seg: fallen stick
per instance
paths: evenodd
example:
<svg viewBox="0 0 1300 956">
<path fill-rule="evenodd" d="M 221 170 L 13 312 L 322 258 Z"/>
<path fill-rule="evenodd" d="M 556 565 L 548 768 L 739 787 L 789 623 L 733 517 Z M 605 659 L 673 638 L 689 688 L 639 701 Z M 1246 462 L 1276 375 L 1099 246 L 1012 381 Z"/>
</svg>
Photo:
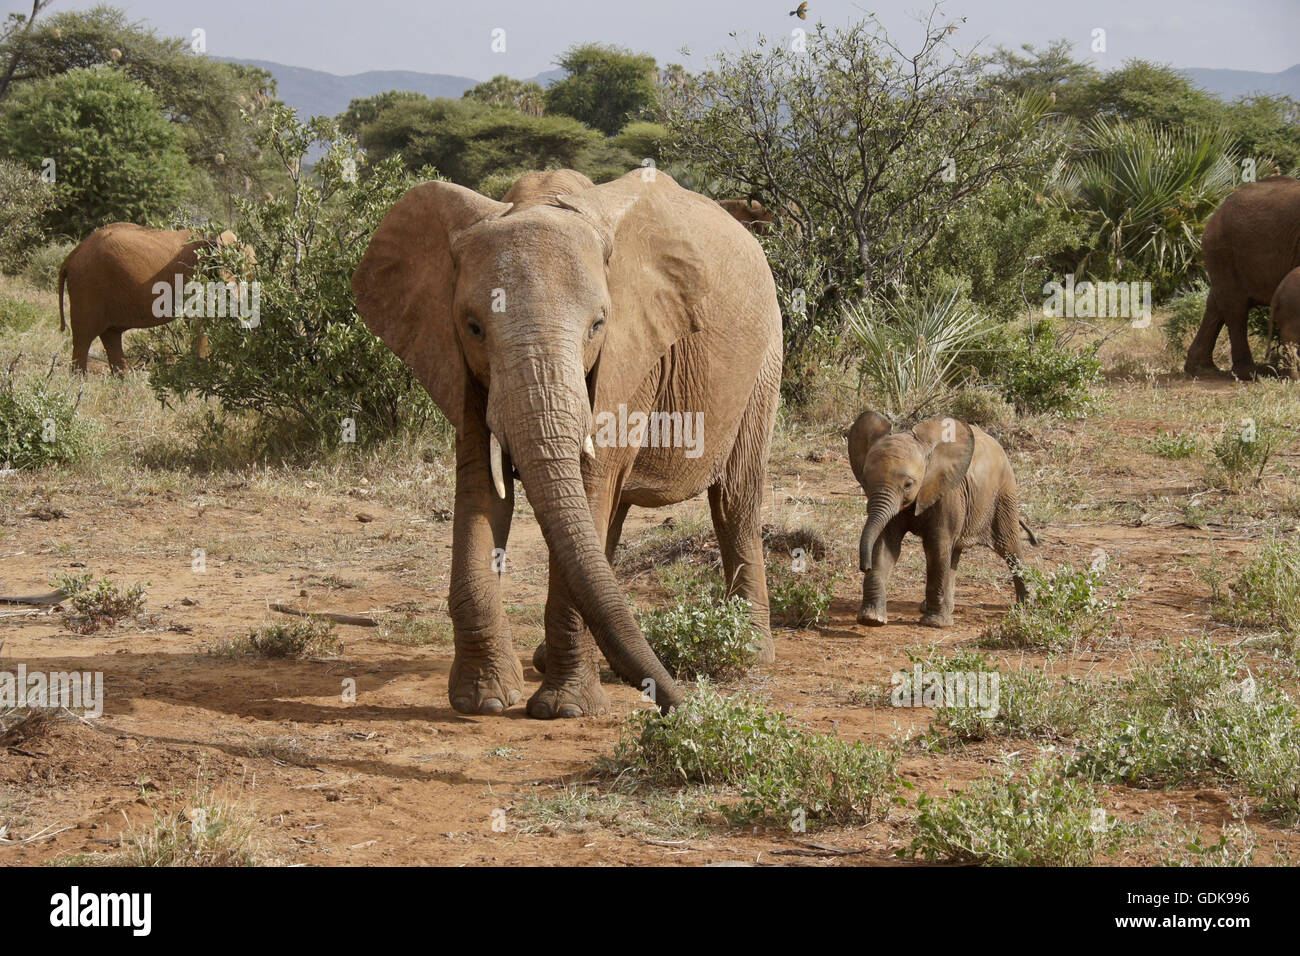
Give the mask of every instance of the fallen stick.
<svg viewBox="0 0 1300 956">
<path fill-rule="evenodd" d="M 362 616 L 348 615 L 339 613 L 318 611 L 306 611 L 298 609 L 279 603 L 273 603 L 269 605 L 271 610 L 286 614 L 303 617 L 317 617 L 341 624 L 365 627 L 377 627 L 379 622 L 374 618 Z"/>
<path fill-rule="evenodd" d="M 52 606 L 61 603 L 66 597 L 62 591 L 54 591 L 39 595 L 17 596 L 0 596 L 0 604 L 11 604 L 45 606 Z"/>
</svg>

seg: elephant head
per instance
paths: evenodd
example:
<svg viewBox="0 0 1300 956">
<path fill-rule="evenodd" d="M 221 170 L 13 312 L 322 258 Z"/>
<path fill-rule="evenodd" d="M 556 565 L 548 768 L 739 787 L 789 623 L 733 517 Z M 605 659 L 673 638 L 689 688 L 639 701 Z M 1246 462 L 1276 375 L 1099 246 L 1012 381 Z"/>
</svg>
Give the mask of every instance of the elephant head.
<svg viewBox="0 0 1300 956">
<path fill-rule="evenodd" d="M 848 443 L 851 468 L 868 497 L 868 516 L 861 534 L 859 548 L 860 571 L 870 571 L 876 539 L 887 524 L 902 511 L 912 507 L 914 514 L 921 515 L 934 506 L 965 477 L 974 453 L 974 434 L 969 425 L 947 417 L 930 418 L 907 431 L 892 433 L 890 422 L 877 412 L 865 411 L 850 428 Z"/>
<path fill-rule="evenodd" d="M 661 172 L 648 178 L 636 171 L 612 183 L 583 189 L 581 176 L 540 202 L 501 203 L 449 182 L 430 182 L 411 189 L 384 218 L 352 279 L 355 300 L 369 328 L 408 364 L 455 428 L 461 448 L 482 448 L 484 457 L 458 468 L 457 507 L 469 506 L 468 493 L 507 496 L 517 472 L 574 602 L 607 659 L 622 678 L 639 686 L 650 677 L 662 707 L 676 703 L 681 693 L 649 647 L 631 615 L 597 537 L 584 486 L 584 458 L 594 455 L 592 435 L 595 413 L 629 400 L 638 384 L 674 341 L 692 332 L 702 255 L 676 206 L 687 193 Z"/>
</svg>

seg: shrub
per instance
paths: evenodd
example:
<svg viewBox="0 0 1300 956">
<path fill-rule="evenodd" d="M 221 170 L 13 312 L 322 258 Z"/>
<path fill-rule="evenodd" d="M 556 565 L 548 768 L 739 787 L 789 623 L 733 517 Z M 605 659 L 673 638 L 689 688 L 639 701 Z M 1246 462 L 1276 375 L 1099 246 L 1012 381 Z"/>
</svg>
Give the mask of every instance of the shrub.
<svg viewBox="0 0 1300 956">
<path fill-rule="evenodd" d="M 727 599 L 716 593 L 700 595 L 677 603 L 673 608 L 650 611 L 637 616 L 646 639 L 667 670 L 679 679 L 690 680 L 702 677 L 723 681 L 739 678 L 748 670 L 756 651 L 749 602 L 738 596 Z"/>
<path fill-rule="evenodd" d="M 1064 777 L 1058 765 L 1042 760 L 1020 775 L 1010 766 L 999 775 L 983 778 L 955 796 L 936 801 L 923 795 L 918 798 L 917 836 L 899 855 L 935 862 L 1009 866 L 1088 866 L 1098 854 L 1115 846 L 1114 818 L 1106 815 L 1097 792 L 1088 784 Z"/>
<path fill-rule="evenodd" d="M 1004 328 L 997 336 L 992 336 L 984 350 L 972 357 L 974 366 L 983 380 L 991 384 L 1021 413 L 1048 413 L 1068 417 L 1080 416 L 1090 411 L 1095 403 L 1088 390 L 1101 380 L 1101 364 L 1095 353 L 1095 347 L 1078 353 L 1061 343 L 1052 320 L 1041 318 L 1017 333 Z"/>
<path fill-rule="evenodd" d="M 367 176 L 351 175 L 364 161 L 353 140 L 342 135 L 334 121 L 319 117 L 304 126 L 286 106 L 273 106 L 256 135 L 266 154 L 281 157 L 291 188 L 287 195 L 262 202 L 241 202 L 235 232 L 254 249 L 257 262 L 255 280 L 260 283 L 260 314 L 255 328 L 235 318 L 206 320 L 210 351 L 206 358 L 188 346 L 186 323 L 172 323 L 157 330 L 158 343 L 171 360 L 153 364 L 149 381 L 160 400 L 192 394 L 217 399 L 224 412 L 252 414 L 271 427 L 261 429 L 265 439 L 331 447 L 352 439 L 362 446 L 422 424 L 433 414 L 433 402 L 402 361 L 370 333 L 355 310 L 349 280 L 380 220 L 415 180 L 403 173 L 397 160 L 383 162 Z M 241 268 L 241 250 L 232 246 L 207 263 L 208 270 Z M 309 176 L 303 172 L 310 150 L 319 147 L 326 151 Z M 344 419 L 352 420 L 355 429 L 348 434 Z"/>
<path fill-rule="evenodd" d="M 106 627 L 114 627 L 120 620 L 137 617 L 144 608 L 147 583 L 137 583 L 127 586 L 119 586 L 106 577 L 96 582 L 91 573 L 80 575 L 59 575 L 53 583 L 55 589 L 62 592 L 71 607 L 65 623 L 74 632 L 84 635 L 92 633 Z"/>
<path fill-rule="evenodd" d="M 1167 302 L 1169 316 L 1163 328 L 1167 348 L 1176 357 L 1180 359 L 1185 355 L 1193 335 L 1198 328 L 1204 316 L 1209 289 L 1208 284 L 1203 280 L 1199 280 L 1182 289 Z"/>
<path fill-rule="evenodd" d="M 324 620 L 309 618 L 289 624 L 277 622 L 260 626 L 244 636 L 233 639 L 219 646 L 215 652 L 221 656 L 278 659 L 296 659 L 336 655 L 342 651 L 342 644 L 337 637 L 333 623 Z"/>
<path fill-rule="evenodd" d="M 16 272 L 27 258 L 31 250 L 43 237 L 43 218 L 54 202 L 55 196 L 52 188 L 36 171 L 19 163 L 0 158 L 0 271 Z"/>
<path fill-rule="evenodd" d="M 76 416 L 76 403 L 40 379 L 22 381 L 10 371 L 0 373 L 0 465 L 21 469 L 31 469 L 72 462 L 86 451 L 88 444 L 88 427 Z"/>
<path fill-rule="evenodd" d="M 1228 488 L 1235 491 L 1257 486 L 1261 481 L 1265 470 L 1274 453 L 1284 443 L 1281 430 L 1270 426 L 1256 425 L 1253 419 L 1246 418 L 1241 427 L 1229 425 L 1223 432 L 1212 448 L 1214 463 L 1211 469 L 1211 478 L 1224 484 Z"/>
<path fill-rule="evenodd" d="M 1023 569 L 1031 591 L 1029 599 L 1013 606 L 1001 620 L 984 631 L 981 637 L 982 646 L 1000 648 L 1034 648 L 1055 651 L 1086 645 L 1112 634 L 1118 627 L 1116 613 L 1126 596 L 1121 588 L 1110 588 L 1102 570 L 1077 570 L 1063 565 L 1046 574 L 1031 568 Z"/>
<path fill-rule="evenodd" d="M 993 387 L 985 385 L 968 385 L 953 390 L 943 401 L 941 411 L 958 420 L 995 432 L 1012 424 L 1015 418 L 1015 408 Z"/>
<path fill-rule="evenodd" d="M 814 626 L 827 619 L 835 584 L 840 575 L 823 572 L 819 564 L 802 571 L 795 571 L 791 565 L 782 561 L 769 561 L 765 569 L 772 621 L 793 628 L 805 628 Z"/>
<path fill-rule="evenodd" d="M 1237 580 L 1226 589 L 1221 588 L 1217 580 L 1212 583 L 1212 602 L 1216 618 L 1230 623 L 1256 628 L 1275 628 L 1291 633 L 1300 632 L 1300 547 L 1286 539 L 1274 538 L 1266 542 L 1242 570 Z"/>
<path fill-rule="evenodd" d="M 700 783 L 739 790 L 741 802 L 718 807 L 732 821 L 770 819 L 787 825 L 804 821 L 846 824 L 882 818 L 898 785 L 894 769 L 896 754 L 796 728 L 785 714 L 769 711 L 754 701 L 739 696 L 723 697 L 703 682 L 682 704 L 664 716 L 654 710 L 639 711 L 624 721 L 610 770 L 629 772 L 647 782 L 668 785 Z"/>
<path fill-rule="evenodd" d="M 904 294 L 896 299 L 845 307 L 845 323 L 861 350 L 860 372 L 863 384 L 870 389 L 877 406 L 907 421 L 921 417 L 946 397 L 960 358 L 981 343 L 991 330 L 988 321 L 965 300 L 963 286 L 951 282 L 919 295 Z"/>
<path fill-rule="evenodd" d="M 57 291 L 58 274 L 63 262 L 76 246 L 74 242 L 54 242 L 39 247 L 31 252 L 23 271 L 24 278 L 30 283 L 40 289 L 48 291 Z"/>
</svg>

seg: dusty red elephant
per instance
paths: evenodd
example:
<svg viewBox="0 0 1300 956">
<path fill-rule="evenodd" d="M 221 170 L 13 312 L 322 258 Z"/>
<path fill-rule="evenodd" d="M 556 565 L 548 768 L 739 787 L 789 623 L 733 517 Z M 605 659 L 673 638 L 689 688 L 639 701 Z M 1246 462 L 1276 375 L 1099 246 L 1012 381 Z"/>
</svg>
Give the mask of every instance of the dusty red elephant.
<svg viewBox="0 0 1300 956">
<path fill-rule="evenodd" d="M 74 367 L 86 372 L 89 347 L 99 337 L 115 373 L 127 369 L 121 334 L 128 329 L 155 327 L 172 321 L 172 314 L 156 315 L 156 283 L 185 284 L 192 277 L 200 248 L 237 242 L 235 235 L 227 230 L 215 239 L 199 237 L 189 230 L 157 230 L 123 222 L 102 226 L 85 239 L 65 258 L 58 276 L 61 328 L 72 327 Z M 70 314 L 65 321 L 63 299 L 66 285 Z"/>
</svg>

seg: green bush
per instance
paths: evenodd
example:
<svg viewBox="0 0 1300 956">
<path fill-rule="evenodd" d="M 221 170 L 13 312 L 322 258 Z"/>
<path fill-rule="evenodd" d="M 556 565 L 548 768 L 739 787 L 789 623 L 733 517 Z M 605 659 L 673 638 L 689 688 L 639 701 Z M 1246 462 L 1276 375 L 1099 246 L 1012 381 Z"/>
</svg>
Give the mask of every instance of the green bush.
<svg viewBox="0 0 1300 956">
<path fill-rule="evenodd" d="M 114 221 L 146 222 L 152 217 L 168 214 L 183 195 L 190 172 L 178 127 L 169 121 L 155 93 L 110 65 L 71 70 L 47 79 L 32 79 L 14 87 L 5 100 L 0 132 L 0 152 L 32 169 L 40 169 L 47 158 L 55 161 L 57 200 L 46 218 L 51 233 L 78 238 L 93 228 Z"/>
<path fill-rule="evenodd" d="M 1087 645 L 1112 634 L 1118 627 L 1116 613 L 1126 597 L 1122 589 L 1109 587 L 1104 572 L 1097 570 L 1077 570 L 1063 565 L 1046 574 L 1032 568 L 1025 568 L 1024 573 L 1031 592 L 1029 599 L 1013 606 L 1000 621 L 984 631 L 980 640 L 985 647 L 1006 648 L 1033 648 L 1056 651 Z"/>
<path fill-rule="evenodd" d="M 55 589 L 62 592 L 69 604 L 70 610 L 65 622 L 71 630 L 84 635 L 92 633 L 106 627 L 114 627 L 120 620 L 137 617 L 144 608 L 147 583 L 137 583 L 126 586 L 119 586 L 106 577 L 96 582 L 90 572 L 80 575 L 60 575 L 52 582 Z"/>
<path fill-rule="evenodd" d="M 766 819 L 797 827 L 801 822 L 860 823 L 882 818 L 897 788 L 896 753 L 798 729 L 784 713 L 772 712 L 742 696 L 724 697 L 702 682 L 695 692 L 665 716 L 651 709 L 632 714 L 623 725 L 610 769 L 653 783 L 668 786 L 698 783 L 738 790 L 741 801 L 718 806 L 732 822 Z"/>
<path fill-rule="evenodd" d="M 772 621 L 791 628 L 805 628 L 814 626 L 828 619 L 828 613 L 838 575 L 825 572 L 816 564 L 803 571 L 796 571 L 788 561 L 768 561 L 766 568 L 766 577 Z"/>
<path fill-rule="evenodd" d="M 55 201 L 54 189 L 40 177 L 37 171 L 16 162 L 0 159 L 0 271 L 16 272 L 26 260 L 32 248 L 40 242 L 43 236 L 43 218 Z"/>
<path fill-rule="evenodd" d="M 1084 415 L 1092 409 L 1094 402 L 1089 390 L 1101 379 L 1101 363 L 1096 357 L 1094 348 L 1079 352 L 1062 345 L 1050 319 L 1041 319 L 1018 332 L 1003 328 L 998 335 L 989 337 L 987 346 L 972 357 L 972 363 L 983 380 L 993 385 L 1020 413 L 1047 413 L 1068 417 Z"/>
<path fill-rule="evenodd" d="M 723 681 L 739 678 L 747 671 L 757 650 L 749 603 L 739 596 L 728 599 L 718 594 L 704 593 L 679 602 L 672 608 L 654 610 L 638 615 L 640 626 L 647 640 L 667 670 L 679 679 L 692 680 L 702 677 Z"/>
<path fill-rule="evenodd" d="M 1148 446 L 1151 452 L 1161 457 L 1172 460 L 1182 460 L 1192 457 L 1200 447 L 1200 441 L 1196 435 L 1185 433 L 1162 432 L 1149 442 Z"/>
<path fill-rule="evenodd" d="M 0 467 L 8 466 L 18 469 L 32 469 L 54 464 L 65 464 L 74 461 L 89 448 L 88 427 L 77 417 L 75 402 L 40 379 L 21 380 L 11 372 L 0 373 Z"/>
<path fill-rule="evenodd" d="M 1237 625 L 1256 628 L 1275 628 L 1293 634 L 1300 631 L 1300 547 L 1284 538 L 1273 538 L 1265 543 L 1260 550 L 1241 571 L 1237 580 L 1224 590 L 1216 579 L 1213 583 L 1212 603 L 1216 618 Z"/>
<path fill-rule="evenodd" d="M 1228 425 L 1211 449 L 1214 461 L 1211 477 L 1235 491 L 1259 485 L 1268 464 L 1284 440 L 1282 430 L 1269 426 L 1255 424 L 1254 419 L 1244 419 L 1242 426 Z"/>
<path fill-rule="evenodd" d="M 1042 760 L 1023 773 L 1010 766 L 999 775 L 982 778 L 960 793 L 939 801 L 922 795 L 918 798 L 917 835 L 900 855 L 935 862 L 1007 866 L 1083 866 L 1091 864 L 1099 852 L 1111 849 L 1115 844 L 1114 818 L 1105 814 L 1099 793 L 1086 783 L 1064 777 L 1058 765 Z"/>
<path fill-rule="evenodd" d="M 64 261 L 76 246 L 74 242 L 54 242 L 39 247 L 31 251 L 22 274 L 27 281 L 38 288 L 57 293 L 58 274 Z"/>
<path fill-rule="evenodd" d="M 367 176 L 351 175 L 364 161 L 353 140 L 342 135 L 334 121 L 319 117 L 304 126 L 287 107 L 276 105 L 257 133 L 266 155 L 281 156 L 292 187 L 288 194 L 262 202 L 241 202 L 235 230 L 255 251 L 257 266 L 251 274 L 260 289 L 260 314 L 254 327 L 236 317 L 205 320 L 210 349 L 206 357 L 190 347 L 188 323 L 173 322 L 154 331 L 155 348 L 169 360 L 153 363 L 149 381 L 160 400 L 192 394 L 217 400 L 224 412 L 250 414 L 262 420 L 265 443 L 334 447 L 348 440 L 364 446 L 422 424 L 434 414 L 434 404 L 406 366 L 369 330 L 356 312 L 349 281 L 380 219 L 416 180 L 403 173 L 397 160 L 384 161 Z M 207 271 L 248 269 L 233 245 L 206 262 Z M 303 171 L 309 152 L 318 146 L 326 151 L 309 176 Z M 355 427 L 352 433 L 344 425 L 349 418 Z"/>
<path fill-rule="evenodd" d="M 219 656 L 234 657 L 250 657 L 270 659 L 297 659 L 336 655 L 342 651 L 342 642 L 336 637 L 334 624 L 322 619 L 308 618 L 288 624 L 279 622 L 263 625 L 245 635 L 220 644 L 215 651 Z"/>
<path fill-rule="evenodd" d="M 1185 355 L 1195 332 L 1199 327 L 1204 316 L 1209 289 L 1205 280 L 1198 280 L 1181 290 L 1165 303 L 1170 314 L 1163 328 L 1167 348 L 1176 357 L 1180 359 Z"/>
</svg>

